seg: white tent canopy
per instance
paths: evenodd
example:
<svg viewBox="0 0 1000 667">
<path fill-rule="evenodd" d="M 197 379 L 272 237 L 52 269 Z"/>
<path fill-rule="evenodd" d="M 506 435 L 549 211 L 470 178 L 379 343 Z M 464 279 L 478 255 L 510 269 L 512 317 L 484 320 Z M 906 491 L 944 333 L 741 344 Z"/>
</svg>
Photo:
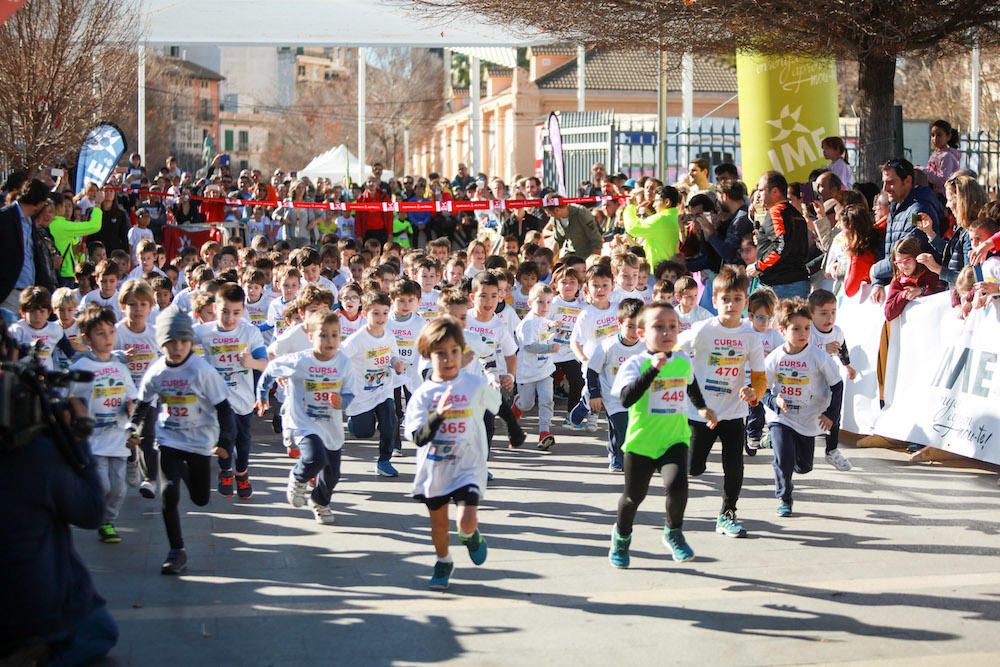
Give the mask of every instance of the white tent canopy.
<svg viewBox="0 0 1000 667">
<path fill-rule="evenodd" d="M 372 0 L 362 3 L 352 0 L 242 0 L 238 3 L 228 0 L 142 0 L 146 44 L 152 45 L 277 46 L 416 47 L 434 48 L 503 46 L 510 47 L 549 43 L 552 39 L 537 31 L 489 22 L 481 16 L 456 8 L 447 19 L 431 16 L 404 0 Z"/>
<path fill-rule="evenodd" d="M 362 166 L 357 156 L 353 155 L 343 143 L 313 158 L 307 166 L 298 172 L 300 176 L 307 176 L 314 181 L 320 177 L 328 178 L 335 183 L 342 183 L 346 175 L 350 175 L 352 182 L 363 183 L 372 172 L 371 165 L 364 165 L 362 174 Z M 388 170 L 383 170 L 383 178 L 393 178 L 393 173 Z"/>
</svg>

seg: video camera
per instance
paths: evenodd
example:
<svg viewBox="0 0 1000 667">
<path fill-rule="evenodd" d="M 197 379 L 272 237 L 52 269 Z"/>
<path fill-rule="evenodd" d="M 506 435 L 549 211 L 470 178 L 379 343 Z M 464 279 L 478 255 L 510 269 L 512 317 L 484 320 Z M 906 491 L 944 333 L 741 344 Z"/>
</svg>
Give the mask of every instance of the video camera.
<svg viewBox="0 0 1000 667">
<path fill-rule="evenodd" d="M 93 374 L 85 371 L 51 371 L 45 368 L 40 358 L 40 348 L 19 344 L 9 333 L 5 322 L 0 318 L 0 455 L 31 444 L 38 436 L 46 436 L 51 439 L 67 463 L 76 470 L 83 470 L 87 464 L 86 441 L 93 430 L 93 419 L 75 412 L 67 397 L 69 386 L 74 382 L 93 382 Z"/>
</svg>

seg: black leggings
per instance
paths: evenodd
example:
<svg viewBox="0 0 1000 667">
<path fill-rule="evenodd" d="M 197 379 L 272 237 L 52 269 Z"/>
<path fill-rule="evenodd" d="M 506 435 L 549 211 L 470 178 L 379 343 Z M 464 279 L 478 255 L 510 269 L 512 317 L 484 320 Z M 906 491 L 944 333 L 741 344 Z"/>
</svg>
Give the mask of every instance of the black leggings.
<svg viewBox="0 0 1000 667">
<path fill-rule="evenodd" d="M 568 386 L 567 415 L 580 401 L 584 385 L 584 381 L 581 369 L 581 363 L 575 359 L 566 361 L 555 363 L 556 368 L 562 370 L 567 381 Z"/>
<path fill-rule="evenodd" d="M 627 452 L 624 457 L 625 488 L 618 504 L 617 525 L 617 533 L 622 536 L 631 535 L 634 519 L 640 504 L 646 497 L 653 473 L 659 470 L 666 490 L 666 526 L 671 529 L 681 529 L 688 498 L 687 454 L 689 449 L 685 443 L 677 443 L 670 447 L 662 456 L 655 460 L 648 457 Z"/>
<path fill-rule="evenodd" d="M 179 549 L 184 547 L 178 508 L 180 497 L 180 483 L 182 479 L 186 483 L 191 500 L 196 506 L 205 506 L 209 502 L 211 486 L 211 456 L 188 452 L 161 445 L 159 449 L 160 485 L 162 504 L 162 515 L 171 549 Z"/>
<path fill-rule="evenodd" d="M 709 429 L 706 423 L 689 420 L 692 433 L 690 475 L 694 477 L 700 476 L 706 469 L 708 456 L 717 438 L 722 441 L 722 464 L 724 477 L 722 511 L 731 510 L 735 511 L 741 490 L 744 476 L 743 452 L 746 436 L 746 427 L 743 419 L 721 420 L 715 429 Z"/>
</svg>

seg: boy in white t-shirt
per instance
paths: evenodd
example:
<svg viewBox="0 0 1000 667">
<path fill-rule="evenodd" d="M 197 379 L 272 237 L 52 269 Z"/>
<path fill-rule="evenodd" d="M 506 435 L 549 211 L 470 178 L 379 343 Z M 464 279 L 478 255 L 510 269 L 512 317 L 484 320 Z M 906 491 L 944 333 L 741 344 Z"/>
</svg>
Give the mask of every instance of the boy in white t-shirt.
<svg viewBox="0 0 1000 667">
<path fill-rule="evenodd" d="M 559 352 L 560 345 L 552 340 L 560 322 L 550 319 L 554 294 L 552 289 L 543 283 L 535 283 L 529 294 L 530 311 L 517 327 L 518 353 L 518 394 L 515 400 L 518 415 L 534 407 L 537 396 L 539 421 L 539 435 L 537 448 L 548 451 L 556 443 L 550 429 L 554 410 L 553 377 L 555 370 L 552 355 Z"/>
<path fill-rule="evenodd" d="M 618 322 L 617 309 L 610 299 L 613 288 L 614 276 L 610 268 L 602 264 L 596 264 L 587 270 L 585 282 L 588 290 L 590 301 L 582 310 L 577 318 L 572 334 L 570 344 L 582 368 L 586 368 L 590 357 L 597 345 L 606 338 L 616 335 L 618 330 Z M 589 411 L 589 396 L 581 396 L 581 410 L 574 410 L 580 418 L 586 414 L 586 430 L 596 432 L 598 428 L 598 414 Z M 581 421 L 568 414 L 564 425 L 573 428 L 580 428 Z"/>
<path fill-rule="evenodd" d="M 783 338 L 777 329 L 773 327 L 774 315 L 779 301 L 773 291 L 765 287 L 760 287 L 749 296 L 747 311 L 749 321 L 760 341 L 765 358 L 772 351 L 783 344 Z M 760 402 L 749 405 L 746 427 L 747 440 L 744 452 L 749 456 L 755 456 L 758 449 L 769 447 L 769 440 L 766 440 L 764 407 Z"/>
<path fill-rule="evenodd" d="M 150 271 L 161 275 L 165 275 L 156 265 L 156 245 L 154 241 L 147 238 L 139 241 L 135 249 L 136 256 L 138 257 L 138 264 L 127 274 L 126 279 L 143 279 Z"/>
<path fill-rule="evenodd" d="M 219 494 L 231 499 L 235 486 L 237 496 L 242 500 L 248 500 L 252 495 L 248 466 L 252 445 L 252 420 L 255 401 L 253 370 L 262 371 L 267 364 L 268 358 L 265 344 L 259 330 L 245 318 L 245 293 L 237 283 L 226 283 L 218 289 L 215 302 L 216 321 L 195 326 L 195 339 L 204 349 L 205 360 L 215 369 L 226 385 L 228 399 L 233 412 L 236 429 L 235 452 L 228 450 L 228 456 L 220 457 L 218 488 Z"/>
<path fill-rule="evenodd" d="M 137 252 L 137 247 L 142 240 L 147 239 L 155 243 L 153 231 L 149 229 L 150 217 L 149 210 L 140 207 L 136 212 L 136 219 L 137 225 L 130 227 L 127 233 L 127 240 L 129 245 L 130 255 L 135 262 L 139 264 L 139 256 Z"/>
<path fill-rule="evenodd" d="M 126 429 L 137 391 L 121 358 L 111 352 L 115 346 L 115 317 L 111 311 L 93 305 L 85 311 L 78 320 L 82 337 L 92 351 L 78 356 L 71 366 L 71 370 L 94 373 L 94 381 L 74 384 L 70 395 L 84 402 L 88 415 L 93 421 L 93 433 L 87 438 L 104 494 L 104 510 L 97 534 L 103 543 L 119 543 L 121 539 L 113 525 L 123 504 L 127 488 L 127 460 L 139 442 L 137 435 L 127 434 Z"/>
<path fill-rule="evenodd" d="M 381 476 L 396 477 L 398 472 L 390 462 L 398 429 L 394 400 L 394 374 L 404 373 L 405 365 L 399 354 L 395 339 L 387 324 L 392 303 L 389 295 L 383 292 L 369 292 L 364 295 L 362 304 L 366 325 L 343 341 L 342 350 L 352 363 L 352 371 L 357 379 L 357 390 L 350 406 L 344 411 L 348 418 L 348 428 L 355 438 L 368 438 L 374 435 L 377 427 L 379 435 L 379 454 L 376 466 L 376 473 Z"/>
<path fill-rule="evenodd" d="M 117 291 L 120 273 L 117 263 L 109 259 L 105 259 L 98 263 L 95 269 L 94 276 L 98 288 L 87 293 L 82 298 L 80 304 L 81 311 L 91 304 L 96 304 L 113 310 L 117 318 L 121 319 L 121 314 L 117 299 Z"/>
<path fill-rule="evenodd" d="M 257 387 L 257 412 L 262 417 L 269 407 L 268 395 L 277 378 L 287 378 L 284 423 L 301 455 L 290 473 L 286 496 L 292 507 L 305 507 L 309 480 L 315 477 L 316 483 L 310 495 L 314 517 L 318 523 L 330 525 L 335 521 L 330 504 L 332 493 L 340 478 L 341 458 L 344 436 L 342 409 L 350 403 L 354 394 L 350 360 L 340 352 L 339 320 L 335 314 L 326 309 L 312 312 L 306 317 L 305 326 L 312 348 L 280 356 L 272 360 L 264 371 Z"/>
<path fill-rule="evenodd" d="M 395 377 L 394 397 L 397 419 L 401 425 L 404 412 L 404 405 L 421 382 L 418 370 L 418 356 L 416 352 L 416 340 L 427 321 L 416 312 L 421 292 L 420 285 L 414 281 L 403 278 L 396 281 L 390 289 L 389 293 L 393 304 L 387 326 L 395 339 L 399 355 L 404 363 L 404 372 Z M 394 453 L 398 456 L 402 455 L 402 440 L 397 427 Z"/>
<path fill-rule="evenodd" d="M 187 485 L 192 502 L 199 507 L 207 505 L 210 498 L 212 453 L 223 458 L 232 447 L 235 428 L 232 409 L 227 400 L 228 389 L 219 374 L 200 356 L 193 353 L 194 330 L 189 315 L 172 306 L 158 316 L 156 323 L 157 342 L 164 355 L 150 366 L 139 389 L 138 404 L 132 418 L 131 431 L 142 433 L 145 419 L 154 418 L 154 405 L 160 406 L 155 435 L 160 457 L 162 513 L 170 547 L 168 554 L 161 566 L 161 574 L 181 574 L 186 570 L 187 562 L 178 509 L 181 480 Z"/>
<path fill-rule="evenodd" d="M 87 352 L 87 347 L 82 341 L 76 318 L 79 304 L 79 299 L 70 288 L 62 287 L 55 290 L 51 299 L 52 305 L 64 334 L 75 352 Z M 54 366 L 62 371 L 69 368 L 72 359 L 57 349 L 54 353 Z"/>
<path fill-rule="evenodd" d="M 52 311 L 50 292 L 45 287 L 34 286 L 22 290 L 19 299 L 19 309 L 22 319 L 11 325 L 9 331 L 12 337 L 21 345 L 27 345 L 36 353 L 44 368 L 54 370 L 53 354 L 57 349 L 67 359 L 72 359 L 76 353 L 66 336 L 63 328 L 58 321 L 49 321 Z"/>
<path fill-rule="evenodd" d="M 438 308 L 438 301 L 441 291 L 435 288 L 440 279 L 439 266 L 436 261 L 429 257 L 421 260 L 415 265 L 415 280 L 420 284 L 421 290 L 418 306 L 418 312 L 426 320 L 430 320 L 437 316 Z"/>
<path fill-rule="evenodd" d="M 500 408 L 501 397 L 495 387 L 483 377 L 462 370 L 465 343 L 461 326 L 454 318 L 442 316 L 429 323 L 418 340 L 418 352 L 432 364 L 430 374 L 413 395 L 407 407 L 404 427 L 407 437 L 418 447 L 412 496 L 426 505 L 430 518 L 432 540 L 437 558 L 428 587 L 437 590 L 447 589 L 454 566 L 449 550 L 450 522 L 448 504 L 454 501 L 458 507 L 458 534 L 475 566 L 483 564 L 488 556 L 487 543 L 480 533 L 477 508 L 484 495 L 487 484 L 488 436 L 486 426 Z"/>
<path fill-rule="evenodd" d="M 843 394 L 843 383 L 832 357 L 823 349 L 809 343 L 812 325 L 808 303 L 801 299 L 788 299 L 781 302 L 778 312 L 778 324 L 785 341 L 784 345 L 773 351 L 766 359 L 767 391 L 762 399 L 767 409 L 767 418 L 774 455 L 775 495 L 779 501 L 777 516 L 786 518 L 792 514 L 792 473 L 805 474 L 812 470 L 816 438 L 827 433 L 839 419 Z"/>
<path fill-rule="evenodd" d="M 743 458 L 746 434 L 745 418 L 748 404 L 759 401 L 765 390 L 764 357 L 760 341 L 753 329 L 742 317 L 746 304 L 749 281 L 746 274 L 724 265 L 713 281 L 713 304 L 719 313 L 717 317 L 699 323 L 679 336 L 679 350 L 692 357 L 695 375 L 707 406 L 717 415 L 718 423 L 710 424 L 691 407 L 688 412 L 692 430 L 690 474 L 696 477 L 705 472 L 709 453 L 717 439 L 721 440 L 724 478 L 722 507 L 717 519 L 716 532 L 728 537 L 744 537 L 747 532 L 737 518 L 736 507 L 743 484 Z"/>
<path fill-rule="evenodd" d="M 513 308 L 519 318 L 523 318 L 528 312 L 530 308 L 529 299 L 529 294 L 532 288 L 538 281 L 538 276 L 539 272 L 537 264 L 534 261 L 528 260 L 523 262 L 519 265 L 515 274 L 515 283 L 511 291 Z"/>
<path fill-rule="evenodd" d="M 681 276 L 674 284 L 675 293 L 677 301 L 676 311 L 681 323 L 682 333 L 690 329 L 698 322 L 709 320 L 713 317 L 712 313 L 698 304 L 698 284 L 689 276 Z"/>
<path fill-rule="evenodd" d="M 265 292 L 266 279 L 264 272 L 258 269 L 246 268 L 242 275 L 242 286 L 247 296 L 246 307 L 246 315 L 251 324 L 257 327 L 263 338 L 265 345 L 269 344 L 273 339 L 274 328 L 267 320 L 271 299 Z"/>
<path fill-rule="evenodd" d="M 622 299 L 629 298 L 642 299 L 642 294 L 639 290 L 639 269 L 641 261 L 636 255 L 629 253 L 622 253 L 615 256 L 612 260 L 612 270 L 615 274 L 616 287 L 610 298 L 612 304 L 616 306 Z"/>
<path fill-rule="evenodd" d="M 275 273 L 275 281 L 281 294 L 269 303 L 266 322 L 273 330 L 272 340 L 279 338 L 288 327 L 284 317 L 285 307 L 296 298 L 301 286 L 301 275 L 298 269 L 283 264 Z"/>
<path fill-rule="evenodd" d="M 810 294 L 807 301 L 812 321 L 810 345 L 820 349 L 837 358 L 845 370 L 848 380 L 854 380 L 857 376 L 857 372 L 851 364 L 850 356 L 846 343 L 846 338 L 842 329 L 836 325 L 837 297 L 829 290 L 817 289 Z M 840 425 L 838 419 L 831 427 L 825 439 L 825 460 L 839 471 L 849 471 L 853 466 L 839 448 L 839 437 Z"/>
<path fill-rule="evenodd" d="M 161 355 L 156 341 L 155 326 L 149 323 L 149 315 L 152 309 L 154 296 L 148 284 L 142 280 L 127 280 L 119 291 L 119 303 L 124 316 L 116 326 L 115 349 L 123 351 L 130 377 L 136 387 L 140 386 L 147 369 Z M 147 419 L 145 432 L 141 434 L 141 445 L 137 458 L 133 453 L 129 461 L 129 477 L 133 486 L 138 485 L 140 494 L 144 497 L 151 499 L 155 497 L 155 485 L 158 475 L 158 458 L 154 443 L 154 430 L 152 421 Z"/>
</svg>

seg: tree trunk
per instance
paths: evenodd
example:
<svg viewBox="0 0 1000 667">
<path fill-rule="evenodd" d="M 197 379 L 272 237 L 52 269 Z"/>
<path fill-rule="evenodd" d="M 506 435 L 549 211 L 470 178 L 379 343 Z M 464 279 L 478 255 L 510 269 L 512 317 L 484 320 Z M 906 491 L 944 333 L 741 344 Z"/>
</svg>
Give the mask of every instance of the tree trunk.
<svg viewBox="0 0 1000 667">
<path fill-rule="evenodd" d="M 881 183 L 880 165 L 895 157 L 903 157 L 895 154 L 895 139 L 893 121 L 895 57 L 869 52 L 859 57 L 859 79 L 858 106 L 860 119 L 859 138 L 859 163 L 856 168 L 855 181 L 866 181 Z"/>
</svg>

